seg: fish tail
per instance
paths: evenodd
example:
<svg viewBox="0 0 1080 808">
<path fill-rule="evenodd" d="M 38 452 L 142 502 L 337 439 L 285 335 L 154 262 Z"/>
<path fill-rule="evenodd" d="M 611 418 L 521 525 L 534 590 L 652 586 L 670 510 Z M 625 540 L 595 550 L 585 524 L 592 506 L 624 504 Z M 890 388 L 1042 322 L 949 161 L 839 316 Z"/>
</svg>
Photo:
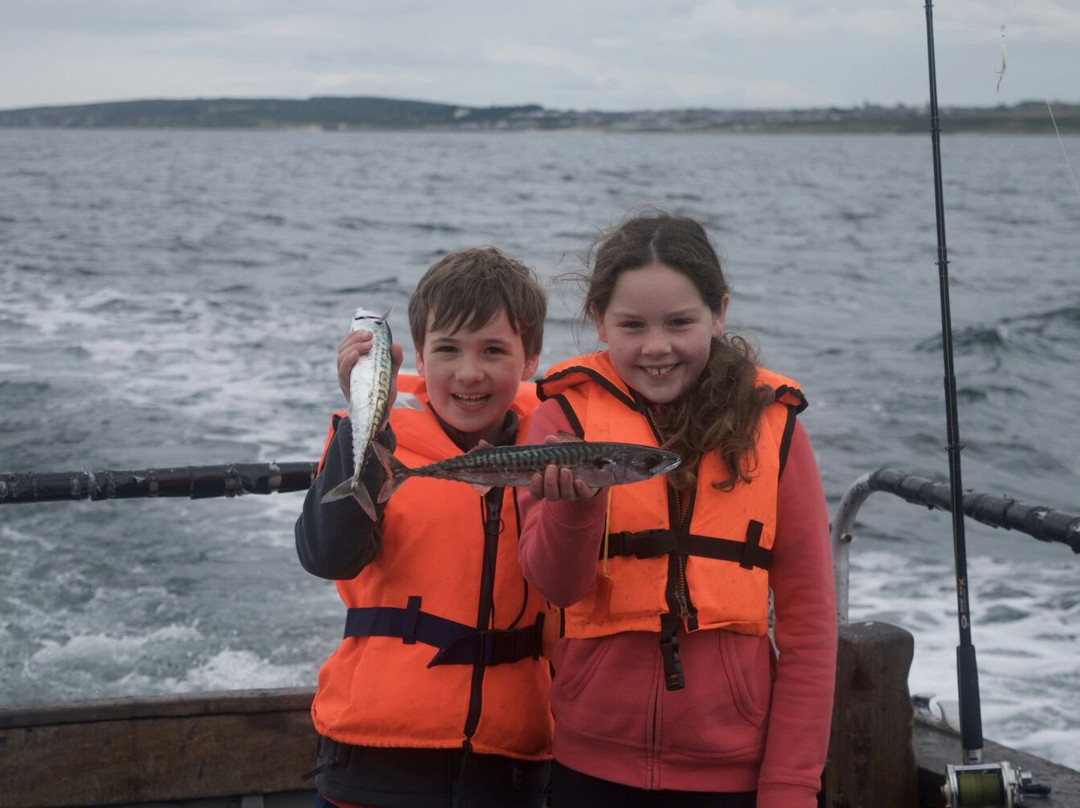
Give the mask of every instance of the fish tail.
<svg viewBox="0 0 1080 808">
<path fill-rule="evenodd" d="M 336 501 L 352 496 L 364 512 L 373 522 L 377 520 L 377 513 L 367 488 L 359 477 L 352 477 L 337 486 L 322 496 L 320 503 L 324 504 Z"/>
<path fill-rule="evenodd" d="M 357 479 L 356 483 L 353 487 L 351 493 L 366 515 L 374 522 L 378 521 L 377 511 L 368 491 L 362 480 Z"/>
<path fill-rule="evenodd" d="M 375 441 L 372 446 L 377 459 L 385 473 L 385 480 L 376 500 L 380 503 L 386 502 L 391 496 L 411 475 L 411 469 L 405 465 L 383 446 Z"/>
<path fill-rule="evenodd" d="M 324 504 L 340 500 L 352 495 L 353 479 L 350 478 L 329 491 L 321 497 L 320 502 Z"/>
</svg>

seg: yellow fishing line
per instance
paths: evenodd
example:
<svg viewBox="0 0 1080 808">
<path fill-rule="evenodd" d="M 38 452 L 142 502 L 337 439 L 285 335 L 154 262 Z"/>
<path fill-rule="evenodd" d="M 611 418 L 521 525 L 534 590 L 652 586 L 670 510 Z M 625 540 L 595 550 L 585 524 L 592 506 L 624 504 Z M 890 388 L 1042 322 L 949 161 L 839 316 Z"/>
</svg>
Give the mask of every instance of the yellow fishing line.
<svg viewBox="0 0 1080 808">
<path fill-rule="evenodd" d="M 603 546 L 601 573 L 604 577 L 608 577 L 607 568 L 607 564 L 609 548 L 609 537 L 611 504 L 611 488 L 609 487 L 606 493 L 607 500 L 604 525 Z"/>
</svg>

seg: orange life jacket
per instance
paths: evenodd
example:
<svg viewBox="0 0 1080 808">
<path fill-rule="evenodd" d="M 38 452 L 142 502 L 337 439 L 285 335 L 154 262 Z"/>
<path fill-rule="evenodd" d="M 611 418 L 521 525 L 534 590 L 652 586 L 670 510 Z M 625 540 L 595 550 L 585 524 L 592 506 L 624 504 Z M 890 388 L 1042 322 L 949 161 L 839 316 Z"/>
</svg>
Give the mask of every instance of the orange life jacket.
<svg viewBox="0 0 1080 808">
<path fill-rule="evenodd" d="M 711 484 L 728 476 L 717 451 L 706 454 L 698 466 L 696 487 L 681 500 L 662 477 L 610 489 L 608 533 L 598 564 L 598 585 L 588 597 L 564 611 L 564 634 L 568 637 L 598 637 L 625 631 L 659 631 L 669 688 L 682 686 L 681 667 L 678 663 L 676 630 L 723 629 L 756 636 L 766 633 L 769 607 L 768 570 L 775 531 L 778 483 L 797 414 L 807 404 L 796 382 L 760 368 L 756 380 L 773 388 L 777 401 L 765 410 L 758 426 L 756 444 L 757 461 L 751 483 L 737 482 L 732 490 L 722 492 Z M 614 370 L 606 351 L 556 365 L 539 384 L 541 398 L 557 397 L 576 431 L 587 440 L 628 442 L 656 446 L 660 443 L 643 406 Z"/>
<path fill-rule="evenodd" d="M 345 639 L 321 669 L 312 714 L 317 732 L 340 742 L 363 746 L 430 748 L 465 746 L 477 752 L 531 760 L 548 758 L 552 728 L 547 702 L 549 666 L 539 655 L 546 601 L 525 584 L 518 562 L 518 517 L 512 488 L 483 497 L 461 482 L 412 477 L 389 499 L 379 524 L 384 539 L 376 556 L 356 578 L 338 582 L 339 595 L 349 609 Z M 389 419 L 397 440 L 396 457 L 410 467 L 461 454 L 426 406 L 422 409 L 394 408 Z M 528 414 L 537 402 L 533 385 L 525 385 L 513 407 L 519 418 L 519 438 L 523 435 Z M 410 392 L 426 405 L 424 380 L 399 376 L 399 393 Z"/>
</svg>

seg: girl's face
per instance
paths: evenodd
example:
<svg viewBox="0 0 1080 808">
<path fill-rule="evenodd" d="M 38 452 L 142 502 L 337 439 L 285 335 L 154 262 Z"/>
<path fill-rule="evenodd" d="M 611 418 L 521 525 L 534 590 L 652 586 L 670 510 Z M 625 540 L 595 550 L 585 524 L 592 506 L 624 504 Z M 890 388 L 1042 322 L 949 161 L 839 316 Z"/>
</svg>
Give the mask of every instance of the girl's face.
<svg viewBox="0 0 1080 808">
<path fill-rule="evenodd" d="M 707 364 L 712 339 L 721 336 L 729 298 L 725 295 L 719 313 L 711 311 L 688 276 L 663 264 L 652 264 L 636 269 L 623 271 L 617 279 L 607 309 L 597 320 L 599 339 L 607 345 L 614 368 L 626 383 L 653 404 L 668 404 L 695 383 Z"/>
</svg>

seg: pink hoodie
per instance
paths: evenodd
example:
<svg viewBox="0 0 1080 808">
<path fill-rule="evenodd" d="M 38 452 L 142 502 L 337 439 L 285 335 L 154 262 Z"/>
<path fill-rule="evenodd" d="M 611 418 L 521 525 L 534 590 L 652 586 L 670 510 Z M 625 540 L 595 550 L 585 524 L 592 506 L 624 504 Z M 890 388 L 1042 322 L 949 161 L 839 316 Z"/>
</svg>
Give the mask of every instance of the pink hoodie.
<svg viewBox="0 0 1080 808">
<path fill-rule="evenodd" d="M 686 687 L 666 691 L 657 633 L 629 632 L 595 639 L 559 639 L 551 656 L 555 674 L 550 697 L 555 720 L 554 756 L 561 764 L 586 774 L 643 789 L 719 792 L 757 791 L 757 808 L 814 808 L 827 752 L 833 697 L 837 634 L 827 512 L 819 474 L 808 436 L 797 422 L 780 485 L 776 535 L 769 577 L 774 602 L 776 656 L 769 639 L 720 630 L 678 632 Z M 606 498 L 600 494 L 585 504 L 535 500 L 525 488 L 517 492 L 523 525 L 518 549 L 525 578 L 555 605 L 566 607 L 586 597 L 595 585 Z M 573 430 L 556 401 L 546 401 L 535 413 L 525 442 L 543 443 L 545 436 Z"/>
</svg>

